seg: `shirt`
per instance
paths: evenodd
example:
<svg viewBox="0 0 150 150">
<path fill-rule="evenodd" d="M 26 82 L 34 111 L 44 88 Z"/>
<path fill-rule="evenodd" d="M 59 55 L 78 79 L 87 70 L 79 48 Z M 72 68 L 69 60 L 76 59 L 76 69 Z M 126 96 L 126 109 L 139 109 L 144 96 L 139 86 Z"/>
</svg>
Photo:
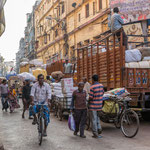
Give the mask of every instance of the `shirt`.
<svg viewBox="0 0 150 150">
<path fill-rule="evenodd" d="M 51 99 L 51 88 L 48 84 L 44 82 L 41 88 L 40 84 L 39 86 L 39 82 L 38 82 L 34 84 L 31 89 L 31 93 L 30 96 L 34 97 L 34 103 L 37 104 L 35 103 L 40 103 L 47 104 L 47 100 L 50 99 Z"/>
<path fill-rule="evenodd" d="M 30 100 L 31 86 L 29 85 L 27 85 L 23 87 L 22 96 L 22 98 L 25 98 L 26 100 Z"/>
<path fill-rule="evenodd" d="M 72 65 L 69 63 L 65 64 L 64 65 L 64 73 L 71 73 L 72 69 Z"/>
<path fill-rule="evenodd" d="M 90 91 L 90 98 L 93 99 L 89 101 L 89 110 L 96 111 L 100 111 L 102 108 L 103 96 L 104 92 L 103 85 L 97 82 L 91 86 Z"/>
<path fill-rule="evenodd" d="M 87 93 L 88 95 L 90 92 L 90 88 L 91 86 L 87 81 L 84 85 L 84 89 Z"/>
<path fill-rule="evenodd" d="M 8 85 L 6 83 L 5 85 L 3 84 L 0 85 L 1 93 L 2 94 L 7 94 L 8 92 Z"/>
<path fill-rule="evenodd" d="M 79 90 L 75 90 L 73 93 L 72 97 L 71 108 L 72 110 L 75 106 L 75 109 L 86 109 L 87 108 L 86 103 L 86 94 L 87 96 L 86 91 L 83 90 L 81 93 Z"/>
<path fill-rule="evenodd" d="M 124 23 L 124 22 L 120 15 L 116 13 L 114 13 L 111 18 L 111 31 L 113 32 L 117 30 L 121 29 L 121 28 Z"/>
</svg>

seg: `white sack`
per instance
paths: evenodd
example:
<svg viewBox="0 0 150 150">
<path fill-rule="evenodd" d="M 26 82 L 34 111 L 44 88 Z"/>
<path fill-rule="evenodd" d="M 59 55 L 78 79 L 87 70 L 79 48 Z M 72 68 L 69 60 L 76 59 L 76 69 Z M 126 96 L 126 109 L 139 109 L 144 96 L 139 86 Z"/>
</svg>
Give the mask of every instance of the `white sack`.
<svg viewBox="0 0 150 150">
<path fill-rule="evenodd" d="M 134 50 L 129 50 L 125 51 L 125 61 L 126 63 L 133 62 L 138 62 L 142 60 L 142 56 L 141 52 L 137 49 L 132 49 Z"/>
</svg>

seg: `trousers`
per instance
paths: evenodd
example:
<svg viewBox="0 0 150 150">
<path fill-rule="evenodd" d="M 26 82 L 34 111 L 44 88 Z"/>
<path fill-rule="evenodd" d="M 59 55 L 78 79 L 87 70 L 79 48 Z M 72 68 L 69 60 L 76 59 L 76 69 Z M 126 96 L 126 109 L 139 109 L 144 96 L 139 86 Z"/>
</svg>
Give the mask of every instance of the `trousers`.
<svg viewBox="0 0 150 150">
<path fill-rule="evenodd" d="M 79 132 L 80 129 L 80 135 L 83 136 L 84 134 L 85 127 L 87 116 L 87 109 L 80 109 L 82 110 L 78 109 L 75 109 L 74 112 L 74 116 L 76 128 L 75 132 Z"/>
</svg>

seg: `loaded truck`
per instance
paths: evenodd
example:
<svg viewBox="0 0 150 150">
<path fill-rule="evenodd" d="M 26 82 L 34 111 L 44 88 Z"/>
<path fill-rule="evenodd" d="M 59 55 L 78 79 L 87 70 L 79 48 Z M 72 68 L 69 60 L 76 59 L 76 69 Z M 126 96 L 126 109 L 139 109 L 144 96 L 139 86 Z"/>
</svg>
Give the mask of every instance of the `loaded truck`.
<svg viewBox="0 0 150 150">
<path fill-rule="evenodd" d="M 125 52 L 126 54 L 125 48 L 123 45 L 123 38 L 122 29 L 120 30 L 121 34 L 120 41 L 118 39 L 115 35 L 115 33 L 110 33 L 105 36 L 105 37 L 100 39 L 96 41 L 91 44 L 77 48 L 77 55 L 78 53 L 77 60 L 77 76 L 78 82 L 82 80 L 83 77 L 86 77 L 91 84 L 92 82 L 92 75 L 97 74 L 99 77 L 99 82 L 103 84 L 105 91 L 110 90 L 116 88 L 124 87 L 130 92 L 130 96 L 133 100 L 130 105 L 135 110 L 141 112 L 143 119 L 148 120 L 150 120 L 150 67 L 143 68 L 129 67 L 131 68 L 126 67 L 125 58 Z"/>
</svg>

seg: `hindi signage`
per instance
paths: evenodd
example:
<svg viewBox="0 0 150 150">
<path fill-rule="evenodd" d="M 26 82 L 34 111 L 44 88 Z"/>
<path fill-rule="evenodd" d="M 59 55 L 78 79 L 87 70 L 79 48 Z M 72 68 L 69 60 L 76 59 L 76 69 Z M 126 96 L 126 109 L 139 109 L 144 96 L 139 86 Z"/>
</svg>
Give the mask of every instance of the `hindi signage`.
<svg viewBox="0 0 150 150">
<path fill-rule="evenodd" d="M 150 0 L 110 0 L 110 6 L 113 10 L 114 7 L 118 7 L 120 11 L 121 15 L 122 13 L 122 18 L 123 18 L 125 23 L 137 21 L 143 20 L 150 19 Z"/>
</svg>

